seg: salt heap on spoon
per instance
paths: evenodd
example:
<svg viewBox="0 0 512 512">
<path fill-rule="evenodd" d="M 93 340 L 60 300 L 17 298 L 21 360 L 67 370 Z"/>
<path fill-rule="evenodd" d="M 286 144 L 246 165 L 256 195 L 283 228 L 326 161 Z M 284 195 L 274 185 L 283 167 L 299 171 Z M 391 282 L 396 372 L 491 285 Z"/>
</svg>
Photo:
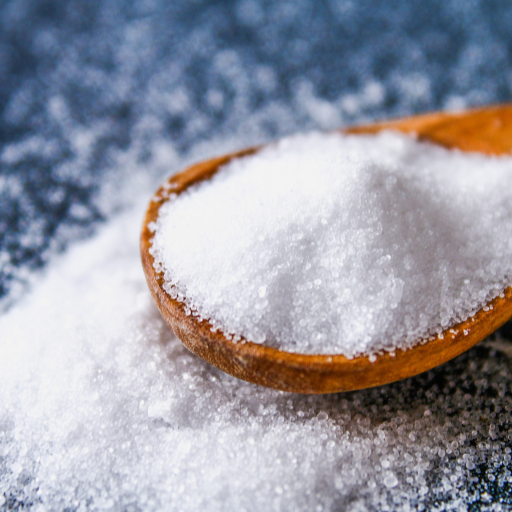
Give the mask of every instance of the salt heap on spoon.
<svg viewBox="0 0 512 512">
<path fill-rule="evenodd" d="M 512 209 L 509 192 L 512 179 L 512 159 L 459 152 L 420 142 L 409 136 L 389 132 L 376 135 L 353 136 L 310 134 L 284 139 L 252 156 L 233 160 L 209 181 L 202 182 L 161 206 L 151 249 L 157 271 L 163 271 L 167 293 L 186 303 L 188 313 L 207 320 L 235 343 L 242 338 L 291 352 L 323 354 L 341 354 L 350 358 L 410 347 L 470 317 L 510 284 L 512 247 Z"/>
</svg>

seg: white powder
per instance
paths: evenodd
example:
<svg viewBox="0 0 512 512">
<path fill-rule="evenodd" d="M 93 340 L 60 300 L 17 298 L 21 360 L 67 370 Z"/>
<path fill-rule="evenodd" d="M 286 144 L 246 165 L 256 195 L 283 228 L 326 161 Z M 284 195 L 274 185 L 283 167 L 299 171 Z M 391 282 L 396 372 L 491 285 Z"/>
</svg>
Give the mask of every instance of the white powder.
<svg viewBox="0 0 512 512">
<path fill-rule="evenodd" d="M 348 357 L 407 348 L 469 317 L 512 282 L 512 159 L 451 151 L 390 131 L 374 136 L 347 136 L 312 133 L 285 139 L 252 156 L 233 161 L 210 180 L 199 184 L 161 207 L 152 248 L 157 269 L 165 269 L 166 290 L 174 297 L 181 296 L 194 313 L 236 340 L 241 335 L 251 341 L 303 353 L 341 353 Z"/>
<path fill-rule="evenodd" d="M 167 327 L 154 305 L 143 276 L 138 249 L 138 234 L 143 207 L 112 220 L 90 241 L 78 244 L 52 263 L 32 291 L 0 319 L 0 510 L 153 511 L 356 511 L 465 510 L 470 507 L 484 511 L 493 494 L 494 510 L 500 510 L 498 501 L 511 495 L 512 365 L 510 342 L 502 342 L 503 353 L 481 346 L 438 369 L 400 383 L 358 392 L 320 396 L 293 395 L 249 384 L 226 375 L 189 353 Z"/>
</svg>

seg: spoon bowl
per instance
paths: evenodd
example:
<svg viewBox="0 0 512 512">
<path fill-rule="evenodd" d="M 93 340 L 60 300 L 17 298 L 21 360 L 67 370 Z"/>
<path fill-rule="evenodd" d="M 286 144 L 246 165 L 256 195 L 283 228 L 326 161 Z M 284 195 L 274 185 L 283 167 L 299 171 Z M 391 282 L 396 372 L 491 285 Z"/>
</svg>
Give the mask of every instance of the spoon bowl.
<svg viewBox="0 0 512 512">
<path fill-rule="evenodd" d="M 172 298 L 163 288 L 164 282 L 162 274 L 156 272 L 150 249 L 153 236 L 150 225 L 157 220 L 160 206 L 193 185 L 210 178 L 223 166 L 232 160 L 255 153 L 259 148 L 253 147 L 196 164 L 166 180 L 157 191 L 148 208 L 141 233 L 141 253 L 143 266 L 149 288 L 164 319 L 187 348 L 200 357 L 223 371 L 243 380 L 284 391 L 303 393 L 327 393 L 368 388 L 389 383 L 413 376 L 438 366 L 461 354 L 483 340 L 512 317 L 512 287 L 508 288 L 473 317 L 444 331 L 441 336 L 427 342 L 419 340 L 413 348 L 380 355 L 373 363 L 366 355 L 350 359 L 342 355 L 315 355 L 292 353 L 243 340 L 235 343 L 227 339 L 218 331 L 212 332 L 210 323 L 186 314 L 184 304 Z M 457 113 L 435 113 L 345 129 L 342 133 L 367 134 L 391 129 L 414 134 L 420 139 L 451 148 L 494 155 L 512 154 L 512 105 L 504 105 Z"/>
</svg>

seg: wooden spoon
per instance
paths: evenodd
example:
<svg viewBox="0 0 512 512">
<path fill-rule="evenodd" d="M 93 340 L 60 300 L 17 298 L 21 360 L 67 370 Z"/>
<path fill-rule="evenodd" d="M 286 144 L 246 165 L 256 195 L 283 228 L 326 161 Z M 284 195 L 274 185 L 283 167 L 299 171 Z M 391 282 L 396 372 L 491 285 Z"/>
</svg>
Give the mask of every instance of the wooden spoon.
<svg viewBox="0 0 512 512">
<path fill-rule="evenodd" d="M 154 197 L 148 208 L 141 235 L 141 251 L 144 270 L 150 290 L 163 317 L 179 339 L 194 353 L 206 361 L 237 378 L 280 390 L 303 393 L 326 393 L 369 388 L 413 376 L 442 364 L 467 350 L 488 336 L 512 317 L 512 287 L 505 289 L 504 298 L 497 298 L 471 318 L 450 328 L 443 333 L 444 339 L 437 338 L 404 351 L 400 350 L 380 356 L 372 364 L 366 356 L 349 359 L 341 355 L 307 355 L 287 352 L 250 342 L 234 343 L 228 340 L 219 332 L 211 332 L 209 321 L 199 322 L 195 317 L 186 315 L 183 304 L 171 298 L 163 289 L 163 277 L 155 272 L 149 251 L 153 234 L 148 226 L 157 219 L 160 206 L 169 199 L 170 193 L 179 194 L 195 183 L 211 178 L 223 165 L 236 158 L 255 153 L 260 148 L 251 148 L 216 158 L 195 165 L 165 181 Z M 446 147 L 495 155 L 512 154 L 512 105 L 490 107 L 461 113 L 435 113 L 352 128 L 342 131 L 355 134 L 375 133 L 384 129 L 392 129 L 415 134 L 421 139 L 437 143 Z"/>
</svg>

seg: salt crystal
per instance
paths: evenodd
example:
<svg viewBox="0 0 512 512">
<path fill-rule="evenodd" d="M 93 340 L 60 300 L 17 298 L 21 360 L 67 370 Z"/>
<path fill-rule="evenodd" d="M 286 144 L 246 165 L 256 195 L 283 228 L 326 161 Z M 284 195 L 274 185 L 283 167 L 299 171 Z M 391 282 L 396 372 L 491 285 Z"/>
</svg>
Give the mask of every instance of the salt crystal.
<svg viewBox="0 0 512 512">
<path fill-rule="evenodd" d="M 388 488 L 392 488 L 398 485 L 398 481 L 395 475 L 392 471 L 386 471 L 384 475 L 384 479 L 383 481 L 384 485 Z"/>
<path fill-rule="evenodd" d="M 157 271 L 163 269 L 166 284 L 176 288 L 187 307 L 212 321 L 229 339 L 234 333 L 248 340 L 300 353 L 338 353 L 349 357 L 408 348 L 464 320 L 505 290 L 512 275 L 512 200 L 512 158 L 493 157 L 450 150 L 389 131 L 376 135 L 354 136 L 315 133 L 286 138 L 254 155 L 232 161 L 210 180 L 197 185 L 161 207 L 152 246 Z"/>
</svg>

